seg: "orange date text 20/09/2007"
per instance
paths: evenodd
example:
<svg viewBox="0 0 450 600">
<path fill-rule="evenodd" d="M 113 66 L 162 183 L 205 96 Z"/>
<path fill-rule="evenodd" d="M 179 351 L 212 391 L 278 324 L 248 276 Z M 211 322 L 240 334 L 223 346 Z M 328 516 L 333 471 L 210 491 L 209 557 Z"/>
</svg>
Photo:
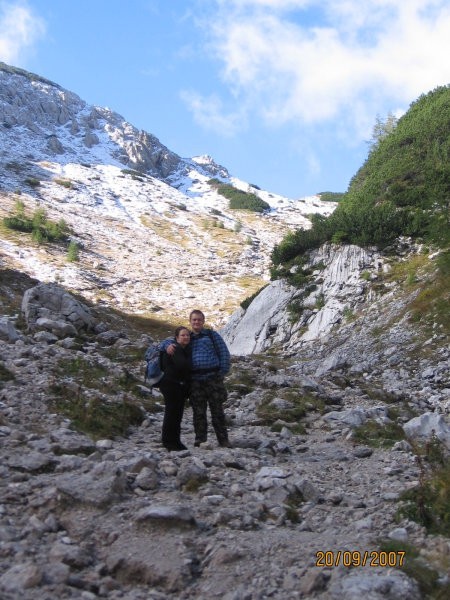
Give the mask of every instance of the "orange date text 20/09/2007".
<svg viewBox="0 0 450 600">
<path fill-rule="evenodd" d="M 317 551 L 315 566 L 320 567 L 336 567 L 342 565 L 348 567 L 368 566 L 375 567 L 400 567 L 404 565 L 405 551 L 361 551 L 357 550 L 351 551 L 345 550 L 343 551 L 339 550 L 337 551 Z"/>
</svg>

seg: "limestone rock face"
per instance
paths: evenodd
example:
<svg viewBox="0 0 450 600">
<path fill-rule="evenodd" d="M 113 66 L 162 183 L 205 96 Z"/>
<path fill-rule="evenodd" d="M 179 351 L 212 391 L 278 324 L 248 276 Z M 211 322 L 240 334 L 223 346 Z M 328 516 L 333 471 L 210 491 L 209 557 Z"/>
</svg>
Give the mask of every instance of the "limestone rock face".
<svg viewBox="0 0 450 600">
<path fill-rule="evenodd" d="M 304 286 L 298 289 L 291 286 L 282 280 L 273 281 L 261 291 L 246 310 L 240 309 L 234 313 L 222 332 L 231 352 L 236 355 L 246 355 L 263 351 L 275 344 L 287 344 L 294 348 L 298 343 L 318 340 L 325 337 L 333 327 L 341 322 L 345 311 L 350 311 L 367 301 L 366 292 L 367 282 L 361 276 L 364 271 L 375 272 L 383 265 L 382 258 L 379 253 L 373 250 L 356 246 L 339 246 L 332 244 L 324 244 L 321 248 L 310 253 L 308 262 L 306 266 L 313 274 Z"/>
<path fill-rule="evenodd" d="M 245 355 L 262 351 L 275 341 L 288 341 L 291 328 L 286 313 L 286 307 L 297 290 L 278 279 L 265 288 L 261 292 L 250 305 L 246 311 L 240 309 L 233 314 L 229 322 L 222 331 L 223 336 L 226 341 L 231 353 L 237 355 Z"/>
<path fill-rule="evenodd" d="M 166 178 L 174 172 L 186 167 L 182 159 L 163 145 L 156 137 L 138 129 L 127 123 L 122 116 L 106 108 L 94 107 L 88 105 L 75 94 L 52 82 L 18 69 L 2 64 L 0 66 L 0 82 L 2 106 L 2 122 L 7 131 L 4 142 L 12 147 L 27 134 L 33 134 L 30 148 L 44 156 L 54 158 L 58 156 L 63 158 L 67 153 L 67 160 L 73 161 L 74 150 L 80 159 L 88 162 L 94 159 L 96 148 L 101 142 L 107 146 L 113 162 L 118 162 L 124 165 L 157 177 Z M 63 141 L 69 132 L 73 137 L 69 147 L 65 147 Z"/>
<path fill-rule="evenodd" d="M 22 311 L 30 331 L 43 330 L 51 331 L 57 337 L 65 337 L 79 331 L 86 331 L 94 328 L 95 320 L 89 309 L 61 287 L 55 284 L 42 284 L 31 288 L 25 292 L 22 303 Z"/>
</svg>

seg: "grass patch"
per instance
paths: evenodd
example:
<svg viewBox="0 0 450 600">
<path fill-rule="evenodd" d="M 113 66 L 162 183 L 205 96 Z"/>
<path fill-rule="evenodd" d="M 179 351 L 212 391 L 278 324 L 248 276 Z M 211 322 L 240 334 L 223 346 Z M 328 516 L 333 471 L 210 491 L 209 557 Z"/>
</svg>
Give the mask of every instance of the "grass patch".
<svg viewBox="0 0 450 600">
<path fill-rule="evenodd" d="M 38 284 L 38 280 L 30 277 L 22 272 L 12 269 L 0 269 L 0 306 L 2 309 L 3 314 L 12 314 L 20 312 L 22 300 L 25 291 Z M 16 329 L 20 323 L 16 322 Z"/>
<path fill-rule="evenodd" d="M 261 199 L 256 194 L 240 190 L 229 184 L 225 184 L 216 179 L 212 179 L 207 182 L 218 191 L 218 193 L 229 200 L 229 208 L 232 209 L 245 210 L 260 213 L 270 209 L 270 205 Z"/>
<path fill-rule="evenodd" d="M 165 219 L 152 214 L 150 218 L 146 216 L 142 215 L 140 219 L 143 225 L 152 231 L 159 237 L 181 247 L 189 249 L 192 243 L 189 237 L 182 230 L 178 224 L 172 223 L 169 219 Z"/>
<path fill-rule="evenodd" d="M 104 383 L 101 379 L 105 377 L 108 373 L 108 369 L 104 366 L 97 363 L 89 362 L 81 357 L 77 357 L 77 358 L 59 361 L 57 368 L 57 374 L 61 377 L 68 377 L 75 380 L 80 385 L 92 388 L 101 389 Z"/>
<path fill-rule="evenodd" d="M 119 369 L 113 363 L 110 367 L 95 361 L 90 362 L 83 357 L 77 357 L 73 359 L 59 361 L 55 371 L 55 382 L 50 388 L 52 396 L 50 403 L 55 410 L 71 420 L 75 428 L 97 439 L 104 437 L 125 436 L 131 427 L 140 425 L 144 419 L 146 412 L 159 412 L 161 408 L 154 398 L 142 398 L 140 387 L 141 381 L 126 369 Z"/>
<path fill-rule="evenodd" d="M 55 179 L 54 182 L 59 185 L 68 189 L 73 189 L 73 183 L 71 180 L 63 179 Z"/>
<path fill-rule="evenodd" d="M 441 332 L 448 334 L 450 333 L 450 312 L 448 308 L 450 300 L 450 252 L 448 249 L 437 256 L 433 271 L 429 275 L 421 286 L 421 290 L 416 297 L 410 304 L 411 318 L 412 322 L 423 322 L 428 325 L 438 324 Z"/>
<path fill-rule="evenodd" d="M 5 366 L 0 363 L 0 383 L 10 381 L 15 379 L 15 375 L 8 369 Z"/>
<path fill-rule="evenodd" d="M 249 393 L 255 389 L 257 385 L 257 381 L 258 377 L 257 373 L 250 369 L 248 370 L 241 367 L 237 370 L 233 365 L 231 371 L 227 379 L 227 387 L 229 391 L 236 391 L 243 395 Z"/>
<path fill-rule="evenodd" d="M 406 284 L 406 286 L 411 285 L 417 281 L 417 275 L 429 262 L 428 257 L 423 255 L 414 255 L 405 260 L 396 260 L 395 262 L 391 262 L 391 271 L 382 277 L 386 281 L 390 282 L 394 281 L 398 283 Z"/>
<path fill-rule="evenodd" d="M 298 510 L 305 500 L 302 493 L 300 491 L 296 491 L 290 493 L 286 500 L 284 504 L 286 518 L 293 523 L 299 523 L 301 520 Z"/>
<path fill-rule="evenodd" d="M 36 188 L 40 186 L 41 185 L 41 181 L 36 178 L 32 177 L 29 177 L 25 179 L 25 184 L 32 188 Z"/>
<path fill-rule="evenodd" d="M 354 429 L 353 438 L 357 443 L 364 443 L 372 447 L 381 448 L 391 448 L 396 442 L 405 438 L 405 434 L 403 428 L 399 425 L 395 423 L 390 423 L 382 424 L 372 420 L 368 420 L 366 423 Z"/>
<path fill-rule="evenodd" d="M 189 493 L 196 493 L 201 487 L 203 485 L 208 481 L 208 477 L 191 477 L 183 486 L 183 491 Z"/>
<path fill-rule="evenodd" d="M 421 524 L 431 533 L 450 536 L 450 462 L 441 443 L 435 436 L 423 446 L 413 445 L 420 471 L 419 478 L 419 484 L 415 488 L 405 491 L 401 496 L 402 505 L 398 512 L 398 517 L 405 517 Z"/>
<path fill-rule="evenodd" d="M 256 414 L 261 424 L 277 428 L 280 424 L 276 423 L 278 420 L 288 424 L 290 429 L 292 429 L 291 424 L 299 426 L 294 433 L 304 433 L 304 426 L 300 421 L 310 412 L 318 411 L 323 412 L 325 406 L 323 401 L 309 394 L 305 394 L 299 389 L 290 388 L 278 390 L 276 397 L 286 401 L 289 405 L 284 408 L 271 402 L 274 400 L 274 392 L 270 391 L 266 391 L 263 396 L 262 402 L 256 407 Z"/>
<path fill-rule="evenodd" d="M 69 418 L 76 429 L 90 435 L 95 439 L 110 438 L 127 435 L 130 427 L 140 425 L 146 416 L 141 407 L 136 403 L 127 399 L 115 402 L 106 402 L 97 396 L 87 399 L 81 394 L 73 400 L 61 396 L 52 401 L 52 405 L 55 410 Z M 61 393 L 64 388 L 60 386 L 52 389 L 53 393 L 57 392 Z"/>
</svg>

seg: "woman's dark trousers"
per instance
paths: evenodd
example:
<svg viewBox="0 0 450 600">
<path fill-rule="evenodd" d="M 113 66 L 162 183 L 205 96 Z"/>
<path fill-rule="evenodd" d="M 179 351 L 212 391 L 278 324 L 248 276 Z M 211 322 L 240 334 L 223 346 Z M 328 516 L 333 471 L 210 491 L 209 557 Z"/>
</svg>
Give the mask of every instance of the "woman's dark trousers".
<svg viewBox="0 0 450 600">
<path fill-rule="evenodd" d="M 164 378 L 159 386 L 165 401 L 165 409 L 162 430 L 162 442 L 164 446 L 175 446 L 180 444 L 181 422 L 183 417 L 185 402 L 187 395 L 187 386 L 173 381 L 164 381 Z"/>
</svg>

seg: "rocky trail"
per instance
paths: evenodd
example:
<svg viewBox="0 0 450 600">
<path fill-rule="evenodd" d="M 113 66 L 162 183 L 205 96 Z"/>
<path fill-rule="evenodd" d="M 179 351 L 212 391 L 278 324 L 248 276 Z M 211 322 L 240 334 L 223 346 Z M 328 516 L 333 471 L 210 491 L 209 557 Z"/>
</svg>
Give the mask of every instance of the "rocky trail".
<svg viewBox="0 0 450 600">
<path fill-rule="evenodd" d="M 354 436 L 355 427 L 368 419 L 387 424 L 391 407 L 384 401 L 374 403 L 354 382 L 344 385 L 336 369 L 314 378 L 319 358 L 300 364 L 293 359 L 265 356 L 235 358 L 228 381 L 229 397 L 226 409 L 230 425 L 231 449 L 218 448 L 211 430 L 209 442 L 194 449 L 190 408 L 186 410 L 182 438 L 189 450 L 170 454 L 159 444 L 162 419 L 161 400 L 143 385 L 141 356 L 149 337 L 129 339 L 125 333 L 109 330 L 76 338 L 43 330 L 25 335 L 11 325 L 3 329 L 0 400 L 0 592 L 5 600 L 98 598 L 138 600 L 168 598 L 284 599 L 295 598 L 352 599 L 364 594 L 367 598 L 412 599 L 424 597 L 417 583 L 410 576 L 415 563 L 403 550 L 412 545 L 421 552 L 421 559 L 439 563 L 441 582 L 450 558 L 450 547 L 447 538 L 428 535 L 423 527 L 405 518 L 397 518 L 399 494 L 417 485 L 422 473 L 409 443 L 403 439 L 388 448 L 375 448 Z M 128 434 L 93 438 L 79 432 L 55 398 L 58 394 L 72 405 L 92 410 L 94 398 L 117 405 L 133 397 L 144 413 Z M 133 393 L 123 383 L 133 381 Z"/>
</svg>

